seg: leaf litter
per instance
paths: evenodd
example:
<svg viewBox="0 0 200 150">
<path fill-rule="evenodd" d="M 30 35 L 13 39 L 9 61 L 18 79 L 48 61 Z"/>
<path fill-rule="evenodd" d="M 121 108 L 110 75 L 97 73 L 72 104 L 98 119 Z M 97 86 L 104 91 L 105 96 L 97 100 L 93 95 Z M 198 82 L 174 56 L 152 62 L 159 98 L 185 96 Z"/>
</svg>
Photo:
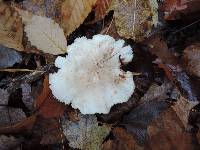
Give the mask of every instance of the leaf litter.
<svg viewBox="0 0 200 150">
<path fill-rule="evenodd" d="M 122 0 L 92 0 L 88 1 L 82 0 L 73 1 L 69 0 L 42 0 L 4 1 L 0 0 L 0 57 L 1 72 L 0 77 L 0 110 L 1 114 L 0 125 L 0 134 L 1 149 L 19 148 L 24 149 L 102 149 L 106 150 L 129 149 L 143 150 L 152 149 L 161 149 L 165 150 L 172 149 L 182 150 L 199 148 L 200 134 L 199 129 L 200 125 L 199 84 L 199 14 L 200 9 L 198 0 L 187 1 L 181 0 L 152 1 Z M 126 45 L 131 45 L 134 53 L 133 62 L 121 67 L 125 71 L 130 71 L 134 73 L 134 80 L 136 88 L 130 99 L 125 103 L 114 105 L 109 114 L 82 115 L 78 109 L 73 109 L 70 105 L 64 105 L 58 102 L 49 89 L 48 74 L 58 70 L 54 66 L 55 55 L 66 56 L 67 43 L 71 43 L 77 38 L 83 36 L 89 38 L 100 33 L 109 35 L 117 39 L 124 38 Z M 60 48 L 56 48 L 52 42 L 61 45 L 61 49 L 66 49 L 61 53 Z M 47 39 L 42 35 L 41 31 L 47 34 L 51 40 Z M 31 18 L 23 18 L 24 12 L 28 13 Z M 46 31 L 52 31 L 57 38 L 52 34 Z"/>
</svg>

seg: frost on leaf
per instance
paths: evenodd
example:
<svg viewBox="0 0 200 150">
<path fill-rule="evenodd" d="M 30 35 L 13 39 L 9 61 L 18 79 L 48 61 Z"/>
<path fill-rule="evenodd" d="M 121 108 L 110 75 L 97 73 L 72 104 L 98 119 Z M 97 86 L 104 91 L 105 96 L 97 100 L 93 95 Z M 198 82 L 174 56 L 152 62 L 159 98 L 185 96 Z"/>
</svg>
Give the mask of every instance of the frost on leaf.
<svg viewBox="0 0 200 150">
<path fill-rule="evenodd" d="M 76 123 L 71 121 L 65 120 L 62 121 L 62 125 L 64 133 L 66 137 L 69 142 L 70 147 L 86 150 L 100 150 L 101 145 L 103 141 L 109 133 L 110 132 L 110 128 L 103 125 L 104 126 L 98 126 L 98 122 L 97 121 L 96 116 L 92 115 L 80 115 L 80 119 L 79 122 Z"/>
<path fill-rule="evenodd" d="M 115 0 L 114 7 L 114 14 L 115 22 L 119 35 L 126 38 L 130 38 L 136 41 L 140 41 L 142 40 L 146 37 L 148 37 L 151 32 L 153 25 L 157 25 L 158 16 L 157 11 L 158 5 L 156 0 Z"/>
<path fill-rule="evenodd" d="M 62 28 L 60 28 L 59 24 L 58 24 L 49 18 L 44 17 L 35 15 L 28 14 L 28 12 L 20 10 L 18 10 L 22 18 L 22 20 L 25 25 L 25 29 L 24 29 L 26 33 L 28 38 L 32 45 L 37 47 L 38 49 L 43 51 L 44 53 L 48 53 L 56 55 L 65 53 L 66 51 L 67 46 L 67 42 Z"/>
<path fill-rule="evenodd" d="M 74 43 L 68 47 L 68 55 L 65 57 L 57 57 L 55 64 L 59 69 L 57 73 L 51 74 L 49 75 L 50 88 L 53 94 L 57 99 L 66 104 L 71 104 L 74 109 L 78 108 L 82 114 L 107 113 L 109 112 L 111 107 L 115 104 L 125 102 L 129 99 L 133 92 L 135 87 L 133 79 L 133 74 L 128 71 L 126 72 L 121 69 L 121 63 L 127 63 L 131 61 L 133 56 L 131 46 L 124 46 L 124 41 L 122 40 L 114 41 L 116 40 L 107 35 L 95 35 L 92 39 L 88 39 L 84 37 L 76 39 Z"/>
</svg>

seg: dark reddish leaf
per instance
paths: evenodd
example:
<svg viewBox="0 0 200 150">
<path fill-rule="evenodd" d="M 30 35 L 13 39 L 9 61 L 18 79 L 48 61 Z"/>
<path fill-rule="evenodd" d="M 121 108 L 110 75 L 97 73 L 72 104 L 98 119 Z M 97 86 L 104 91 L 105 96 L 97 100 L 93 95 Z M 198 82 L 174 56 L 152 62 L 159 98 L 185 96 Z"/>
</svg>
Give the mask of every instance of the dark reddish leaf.
<svg viewBox="0 0 200 150">
<path fill-rule="evenodd" d="M 178 116 L 174 112 L 172 108 L 170 108 L 164 112 L 157 118 L 148 126 L 148 132 L 149 138 L 148 145 L 146 148 L 146 150 L 152 149 L 153 150 L 169 150 L 173 149 L 178 150 L 197 150 L 199 146 L 198 147 L 197 142 L 194 137 L 192 133 L 186 132 L 184 126 Z"/>
<path fill-rule="evenodd" d="M 65 105 L 64 104 L 57 101 L 52 94 L 51 91 L 49 87 L 49 83 L 48 76 L 46 76 L 44 80 L 42 93 L 39 95 L 35 102 L 35 107 L 43 117 L 48 118 L 58 117 L 62 116 L 62 113 L 63 115 L 65 109 Z"/>
<path fill-rule="evenodd" d="M 167 20 L 171 20 L 175 19 L 174 17 L 177 11 L 186 9 L 187 7 L 186 2 L 188 1 L 186 0 L 164 0 L 163 8 L 165 15 L 165 19 Z"/>
<path fill-rule="evenodd" d="M 168 48 L 167 43 L 161 35 L 155 34 L 157 35 L 154 35 L 147 39 L 147 40 L 143 43 L 147 45 L 151 54 L 155 55 L 161 59 L 163 63 L 174 64 L 174 65 L 178 63 L 178 59 L 175 56 Z"/>
<path fill-rule="evenodd" d="M 48 144 L 52 144 L 61 143 L 63 136 L 63 134 L 60 127 L 59 120 L 55 118 L 45 118 L 41 116 L 38 116 L 38 117 L 32 131 L 35 138 L 42 139 L 39 141 L 41 145 L 42 144 L 46 145 Z"/>
<path fill-rule="evenodd" d="M 117 127 L 112 130 L 113 137 L 112 140 L 110 139 L 104 142 L 102 146 L 102 150 L 143 150 L 143 147 L 139 146 L 133 136 L 126 131 L 126 130 L 122 128 Z"/>
<path fill-rule="evenodd" d="M 112 2 L 112 0 L 97 0 L 95 6 L 95 20 L 97 21 L 103 19 L 107 13 L 107 11 Z"/>
<path fill-rule="evenodd" d="M 0 133 L 3 134 L 11 134 L 20 133 L 24 132 L 29 131 L 31 130 L 36 120 L 36 115 L 33 115 L 33 116 L 26 118 L 17 123 L 13 125 L 2 127 L 0 127 Z"/>
<path fill-rule="evenodd" d="M 192 45 L 188 47 L 184 50 L 184 54 L 183 59 L 184 63 L 186 63 L 186 68 L 188 72 L 198 77 L 200 77 L 200 43 L 198 43 L 193 45 Z"/>
</svg>

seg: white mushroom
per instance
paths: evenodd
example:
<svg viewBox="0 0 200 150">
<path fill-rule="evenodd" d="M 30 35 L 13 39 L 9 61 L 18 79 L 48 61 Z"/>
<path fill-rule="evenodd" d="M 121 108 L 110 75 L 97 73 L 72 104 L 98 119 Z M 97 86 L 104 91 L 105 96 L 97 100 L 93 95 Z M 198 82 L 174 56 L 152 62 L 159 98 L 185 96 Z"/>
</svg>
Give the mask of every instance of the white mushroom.
<svg viewBox="0 0 200 150">
<path fill-rule="evenodd" d="M 133 92 L 135 88 L 133 77 L 132 73 L 128 71 L 126 72 L 121 69 L 121 63 L 127 63 L 131 61 L 133 57 L 132 50 L 130 46 L 124 46 L 124 40 L 120 40 L 116 41 L 111 37 L 107 35 L 95 35 L 92 39 L 88 39 L 85 37 L 77 38 L 74 43 L 68 46 L 68 55 L 65 57 L 57 57 L 55 64 L 59 69 L 57 73 L 51 74 L 49 80 L 50 84 L 50 88 L 53 94 L 58 100 L 67 104 L 71 104 L 74 109 L 78 108 L 82 114 L 109 113 L 111 107 L 115 104 L 125 102 L 129 99 Z"/>
</svg>

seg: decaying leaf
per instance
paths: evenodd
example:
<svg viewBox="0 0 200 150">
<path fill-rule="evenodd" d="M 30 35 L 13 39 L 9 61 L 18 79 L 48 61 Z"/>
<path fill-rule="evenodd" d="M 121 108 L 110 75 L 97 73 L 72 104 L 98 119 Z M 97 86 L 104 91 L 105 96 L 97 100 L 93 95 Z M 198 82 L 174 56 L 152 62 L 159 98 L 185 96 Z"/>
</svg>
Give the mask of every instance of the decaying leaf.
<svg viewBox="0 0 200 150">
<path fill-rule="evenodd" d="M 5 68 L 13 66 L 15 63 L 19 63 L 23 60 L 22 59 L 21 55 L 12 49 L 5 47 L 2 45 L 0 45 L 0 68 Z"/>
<path fill-rule="evenodd" d="M 28 38 L 32 45 L 37 47 L 38 49 L 43 51 L 43 52 L 52 54 L 56 55 L 66 53 L 67 46 L 67 42 L 62 28 L 54 21 L 49 18 L 44 17 L 30 14 L 26 11 L 21 10 L 16 8 L 17 12 L 18 11 L 22 18 L 22 20 L 25 25 L 24 31 L 26 32 Z"/>
<path fill-rule="evenodd" d="M 174 112 L 172 108 L 169 108 L 169 109 L 162 113 L 159 117 L 152 121 L 150 125 L 148 127 L 149 143 L 147 147 L 147 149 L 160 150 L 164 148 L 166 150 L 176 149 L 177 150 L 197 150 L 199 146 L 194 141 L 194 135 L 193 135 L 185 130 L 184 126 L 179 118 Z"/>
<path fill-rule="evenodd" d="M 63 135 L 62 130 L 61 132 L 60 127 L 59 120 L 56 118 L 45 118 L 41 116 L 38 116 L 32 130 L 34 136 L 40 138 L 40 144 L 46 145 L 47 144 L 52 144 L 61 143 Z"/>
<path fill-rule="evenodd" d="M 0 105 L 8 105 L 8 101 L 9 95 L 8 91 L 5 89 L 0 89 Z"/>
<path fill-rule="evenodd" d="M 152 84 L 144 96 L 140 99 L 140 103 L 143 103 L 153 101 L 160 101 L 165 100 L 169 98 L 169 94 L 167 93 L 170 93 L 172 88 L 172 84 L 169 81 L 165 80 L 167 81 L 163 81 L 165 82 L 161 85 L 160 86 L 154 83 L 155 84 Z"/>
<path fill-rule="evenodd" d="M 190 101 L 181 96 L 180 96 L 177 101 L 175 105 L 173 106 L 172 107 L 172 108 L 175 112 L 177 116 L 178 116 L 185 128 L 186 129 L 188 125 L 188 120 L 190 111 L 194 106 L 198 104 L 198 102 L 196 101 Z"/>
<path fill-rule="evenodd" d="M 63 116 L 61 115 L 63 114 L 65 109 L 65 105 L 62 103 L 57 101 L 52 94 L 50 89 L 49 86 L 49 80 L 47 75 L 44 80 L 42 93 L 38 96 L 35 102 L 35 106 L 36 110 L 38 110 L 41 115 L 46 118 L 51 118 Z"/>
<path fill-rule="evenodd" d="M 11 125 L 18 122 L 22 120 L 26 117 L 25 114 L 21 109 L 17 108 L 13 108 L 4 106 L 0 106 L 0 126 L 2 126 Z"/>
<path fill-rule="evenodd" d="M 106 14 L 107 14 L 107 11 L 111 4 L 113 0 L 97 0 L 95 6 L 95 20 L 97 21 L 103 19 Z"/>
<path fill-rule="evenodd" d="M 124 150 L 143 150 L 143 148 L 137 144 L 137 143 L 133 136 L 130 134 L 124 129 L 117 127 L 118 128 L 114 128 L 112 131 L 114 138 L 113 144 L 111 148 L 121 150 L 119 149 Z"/>
<path fill-rule="evenodd" d="M 186 68 L 188 72 L 198 77 L 200 77 L 200 43 L 195 43 L 197 44 L 194 44 L 188 47 L 184 50 L 184 54 L 183 59 L 185 63 L 186 61 Z"/>
<path fill-rule="evenodd" d="M 115 0 L 114 7 L 114 12 L 115 24 L 117 28 L 119 35 L 126 38 L 130 38 L 136 41 L 140 41 L 144 39 L 146 37 L 148 37 L 152 30 L 153 25 L 156 26 L 158 21 L 158 16 L 157 11 L 158 5 L 156 0 Z"/>
<path fill-rule="evenodd" d="M 175 15 L 177 12 L 175 11 L 178 11 L 183 10 L 187 8 L 187 0 L 164 0 L 163 9 L 165 15 L 165 19 L 168 20 L 173 20 L 175 19 Z"/>
<path fill-rule="evenodd" d="M 134 109 L 127 115 L 124 116 L 123 120 L 122 125 L 124 125 L 129 132 L 134 135 L 140 144 L 144 144 L 146 142 L 147 134 L 147 127 L 154 118 L 158 117 L 161 112 L 165 110 L 168 106 L 168 104 L 164 101 L 154 101 L 146 103 L 140 105 Z"/>
<path fill-rule="evenodd" d="M 3 150 L 18 149 L 17 147 L 19 146 L 23 139 L 24 138 L 17 137 L 19 138 L 12 137 L 14 136 L 9 136 L 1 135 L 0 138 L 0 149 Z"/>
<path fill-rule="evenodd" d="M 0 1 L 0 44 L 1 44 L 7 47 L 17 49 L 15 50 L 23 51 L 22 41 L 23 33 L 23 25 L 21 19 L 15 10 L 9 6 L 3 3 L 3 1 Z"/>
<path fill-rule="evenodd" d="M 24 119 L 17 123 L 13 125 L 5 126 L 0 126 L 0 134 L 13 134 L 20 133 L 24 132 L 29 131 L 31 130 L 36 120 L 36 115 L 33 115 L 29 117 Z"/>
<path fill-rule="evenodd" d="M 161 36 L 162 35 L 156 34 L 150 37 L 146 40 L 145 41 L 144 43 L 148 46 L 149 50 L 152 55 L 156 55 L 159 59 L 161 59 L 163 63 L 174 64 L 176 65 L 178 62 L 178 60 L 172 52 L 172 50 L 171 52 L 169 48 L 168 49 L 167 41 L 163 39 L 165 38 Z"/>
<path fill-rule="evenodd" d="M 31 94 L 31 85 L 27 83 L 23 83 L 22 85 L 21 83 L 22 93 L 22 100 L 26 107 L 30 110 L 34 109 L 33 108 L 33 102 L 34 100 Z"/>
<path fill-rule="evenodd" d="M 115 39 L 120 39 L 120 37 L 118 33 L 117 34 L 117 30 L 113 19 L 110 24 L 104 28 L 101 32 L 101 34 L 109 35 Z"/>
<path fill-rule="evenodd" d="M 106 136 L 109 134 L 110 130 L 110 128 L 103 125 L 104 126 L 99 126 L 97 120 L 97 118 L 93 115 L 84 115 L 80 114 L 80 118 L 79 122 L 74 122 L 64 119 L 62 122 L 63 131 L 66 137 L 69 142 L 69 145 L 74 148 L 77 148 L 85 150 L 100 150 L 101 145 Z"/>
<path fill-rule="evenodd" d="M 74 30 L 80 26 L 91 11 L 93 6 L 95 5 L 96 1 L 97 0 L 75 0 L 77 1 L 71 0 L 65 0 L 62 5 L 61 10 L 61 27 L 63 27 L 66 36 L 73 32 Z"/>
</svg>

